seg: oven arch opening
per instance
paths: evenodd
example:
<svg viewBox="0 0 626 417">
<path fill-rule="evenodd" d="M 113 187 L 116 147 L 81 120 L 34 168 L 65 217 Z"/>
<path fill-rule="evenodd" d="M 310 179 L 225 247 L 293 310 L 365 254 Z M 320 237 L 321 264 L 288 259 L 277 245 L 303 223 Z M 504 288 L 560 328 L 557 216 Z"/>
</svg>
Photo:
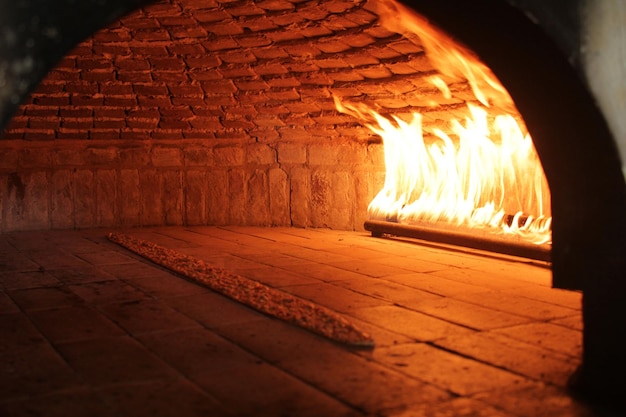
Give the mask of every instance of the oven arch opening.
<svg viewBox="0 0 626 417">
<path fill-rule="evenodd" d="M 626 223 L 623 214 L 626 210 L 626 189 L 615 142 L 592 97 L 567 59 L 538 26 L 529 21 L 520 10 L 503 1 L 487 0 L 468 2 L 448 0 L 437 3 L 417 0 L 406 0 L 406 4 L 428 17 L 471 48 L 490 66 L 512 95 L 532 134 L 552 192 L 553 222 L 553 270 L 555 286 L 584 290 L 585 344 L 582 377 L 584 389 L 599 397 L 613 398 L 624 389 L 609 381 L 619 381 L 626 370 L 616 329 L 626 328 L 622 305 L 626 304 L 626 285 L 623 280 L 626 269 Z M 106 13 L 98 9 L 98 16 L 84 21 L 82 29 L 68 34 L 61 43 L 56 36 L 48 36 L 34 53 L 46 58 L 22 67 L 26 72 L 9 74 L 4 83 L 27 80 L 27 85 L 17 92 L 2 96 L 2 120 L 5 124 L 21 98 L 36 85 L 50 67 L 74 44 L 90 33 L 140 4 L 107 3 Z M 3 44 L 0 53 L 1 57 L 24 59 L 10 52 L 9 45 Z M 7 12 L 1 15 L 19 20 L 21 15 Z M 63 10 L 57 3 L 56 10 Z"/>
</svg>

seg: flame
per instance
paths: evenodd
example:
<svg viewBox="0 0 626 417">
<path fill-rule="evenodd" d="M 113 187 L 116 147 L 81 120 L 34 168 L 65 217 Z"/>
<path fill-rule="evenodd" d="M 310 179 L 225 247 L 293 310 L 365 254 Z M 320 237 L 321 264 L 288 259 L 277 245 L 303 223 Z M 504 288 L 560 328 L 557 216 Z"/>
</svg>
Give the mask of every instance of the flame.
<svg viewBox="0 0 626 417">
<path fill-rule="evenodd" d="M 417 36 L 427 54 L 430 61 L 439 72 L 452 80 L 464 80 L 468 82 L 477 100 L 485 106 L 489 106 L 489 101 L 495 102 L 500 106 L 506 107 L 516 113 L 517 111 L 509 94 L 489 68 L 476 57 L 474 53 L 429 23 L 427 19 L 393 0 L 377 0 L 373 6 L 380 18 L 380 24 L 387 30 L 404 35 L 409 41 Z"/>
<path fill-rule="evenodd" d="M 411 39 L 417 35 L 432 63 L 443 76 L 429 76 L 428 81 L 440 90 L 446 100 L 454 96 L 445 79 L 467 82 L 476 98 L 477 103 L 467 103 L 467 115 L 462 121 L 451 117 L 447 133 L 438 128 L 423 128 L 423 114 L 414 112 L 408 121 L 395 116 L 388 118 L 361 103 L 343 103 L 335 97 L 335 104 L 338 110 L 361 119 L 370 130 L 383 139 L 386 173 L 384 185 L 368 207 L 369 216 L 375 220 L 389 220 L 407 224 L 444 223 L 515 235 L 534 243 L 547 243 L 551 241 L 550 194 L 543 170 L 531 139 L 509 94 L 489 69 L 471 52 L 432 26 L 422 17 L 396 3 L 386 0 L 378 3 L 382 25 Z"/>
</svg>

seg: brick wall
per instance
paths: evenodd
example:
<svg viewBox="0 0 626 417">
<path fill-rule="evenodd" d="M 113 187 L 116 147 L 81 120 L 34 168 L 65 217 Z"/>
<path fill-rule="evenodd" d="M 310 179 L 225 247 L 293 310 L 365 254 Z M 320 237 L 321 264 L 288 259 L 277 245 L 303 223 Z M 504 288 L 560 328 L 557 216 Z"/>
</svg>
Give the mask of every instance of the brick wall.
<svg viewBox="0 0 626 417">
<path fill-rule="evenodd" d="M 275 146 L 259 143 L 244 145 L 239 141 L 223 140 L 210 141 L 186 139 L 182 140 L 140 141 L 69 140 L 53 142 L 11 140 L 3 142 L 0 170 L 3 177 L 0 187 L 2 206 L 2 231 L 37 229 L 129 226 L 227 224 L 319 226 L 341 228 L 363 224 L 364 210 L 376 191 L 370 184 L 382 182 L 381 173 L 369 171 L 371 167 L 380 165 L 378 149 L 346 142 L 338 146 L 331 146 L 327 143 L 309 143 L 304 146 L 286 143 Z"/>
<path fill-rule="evenodd" d="M 442 113 L 458 111 L 463 102 L 458 98 L 444 100 L 424 78 L 434 73 L 419 43 L 378 27 L 376 15 L 366 2 L 333 0 L 323 1 L 268 0 L 264 1 L 164 0 L 137 11 L 79 44 L 51 71 L 16 114 L 0 140 L 0 226 L 2 230 L 107 226 L 142 226 L 162 224 L 231 224 L 288 225 L 360 229 L 367 205 L 383 181 L 382 150 L 378 139 L 351 117 L 336 112 L 332 96 L 376 105 L 382 113 L 405 115 L 416 109 L 426 114 L 426 122 L 439 123 Z M 453 86 L 460 97 L 466 86 Z"/>
</svg>

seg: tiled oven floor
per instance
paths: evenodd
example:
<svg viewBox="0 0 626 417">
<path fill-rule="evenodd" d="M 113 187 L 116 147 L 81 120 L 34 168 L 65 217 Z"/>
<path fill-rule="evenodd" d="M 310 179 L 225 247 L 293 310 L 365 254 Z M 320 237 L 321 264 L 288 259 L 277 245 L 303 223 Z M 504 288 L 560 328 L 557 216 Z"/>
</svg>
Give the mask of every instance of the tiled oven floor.
<svg viewBox="0 0 626 417">
<path fill-rule="evenodd" d="M 592 410 L 566 396 L 564 385 L 581 358 L 580 293 L 550 289 L 550 268 L 525 262 L 433 247 L 407 241 L 372 238 L 365 233 L 293 228 L 177 227 L 126 230 L 129 234 L 161 244 L 331 308 L 373 335 L 377 347 L 369 350 L 347 348 L 257 312 L 151 264 L 105 239 L 108 230 L 29 232 L 0 235 L 0 416 L 391 416 L 404 417 L 423 416 L 540 417 L 600 415 L 600 410 Z"/>
</svg>

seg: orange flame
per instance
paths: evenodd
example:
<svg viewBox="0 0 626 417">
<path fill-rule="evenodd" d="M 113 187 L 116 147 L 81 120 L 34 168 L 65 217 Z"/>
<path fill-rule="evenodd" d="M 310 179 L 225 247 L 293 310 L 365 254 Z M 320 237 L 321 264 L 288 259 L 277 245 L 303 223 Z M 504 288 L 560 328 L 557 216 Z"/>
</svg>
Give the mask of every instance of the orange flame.
<svg viewBox="0 0 626 417">
<path fill-rule="evenodd" d="M 384 187 L 367 207 L 370 217 L 375 220 L 391 220 L 408 224 L 442 222 L 518 235 L 534 243 L 546 243 L 551 241 L 550 194 L 540 162 L 530 137 L 516 121 L 521 119 L 509 94 L 489 69 L 469 51 L 433 27 L 423 18 L 391 1 L 379 2 L 381 20 L 388 30 L 419 37 L 430 60 L 444 77 L 466 80 L 480 104 L 468 104 L 468 114 L 463 122 L 451 117 L 449 133 L 436 128 L 423 130 L 421 113 L 414 112 L 409 123 L 395 116 L 389 119 L 362 104 L 342 103 L 335 97 L 335 103 L 338 110 L 361 119 L 367 127 L 383 139 L 386 171 Z M 428 80 L 441 91 L 445 98 L 453 97 L 448 85 L 440 76 L 431 76 Z M 494 103 L 502 114 L 486 110 Z M 389 22 L 401 22 L 402 27 L 391 27 Z"/>
</svg>

